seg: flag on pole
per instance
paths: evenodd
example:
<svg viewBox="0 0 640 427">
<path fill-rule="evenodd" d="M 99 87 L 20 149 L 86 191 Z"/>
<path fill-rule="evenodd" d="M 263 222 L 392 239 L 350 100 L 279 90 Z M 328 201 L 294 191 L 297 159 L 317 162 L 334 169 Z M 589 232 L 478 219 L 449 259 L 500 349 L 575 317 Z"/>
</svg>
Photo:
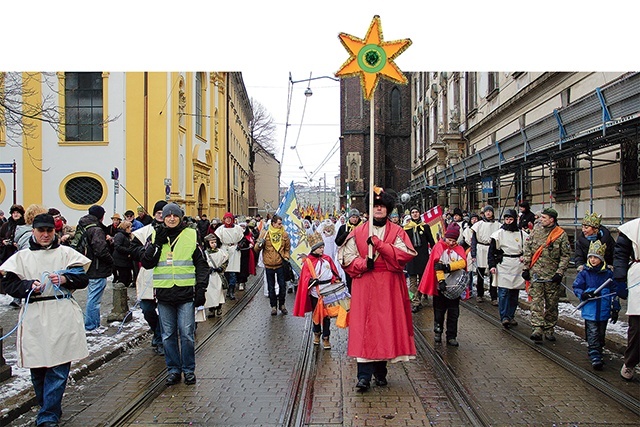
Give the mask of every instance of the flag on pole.
<svg viewBox="0 0 640 427">
<path fill-rule="evenodd" d="M 291 254 L 290 259 L 292 265 L 298 276 L 301 270 L 303 258 L 308 255 L 310 248 L 307 241 L 307 234 L 302 224 L 302 219 L 294 189 L 293 182 L 291 182 L 290 186 L 282 199 L 278 208 L 275 213 L 281 217 L 283 222 L 283 226 L 290 238 L 291 244 Z"/>
<path fill-rule="evenodd" d="M 437 242 L 439 240 L 444 236 L 445 228 L 445 222 L 443 216 L 443 209 L 439 206 L 430 209 L 423 214 L 423 220 L 430 228 L 435 241 Z"/>
</svg>

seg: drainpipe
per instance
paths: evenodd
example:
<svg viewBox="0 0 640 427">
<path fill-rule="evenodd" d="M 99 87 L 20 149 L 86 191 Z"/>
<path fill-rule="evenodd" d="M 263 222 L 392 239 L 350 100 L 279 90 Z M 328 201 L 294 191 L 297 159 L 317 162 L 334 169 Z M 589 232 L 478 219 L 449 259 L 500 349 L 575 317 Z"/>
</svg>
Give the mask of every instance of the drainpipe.
<svg viewBox="0 0 640 427">
<path fill-rule="evenodd" d="M 143 113 L 144 117 L 143 134 L 143 196 L 144 208 L 148 207 L 148 136 L 148 72 L 143 72 Z"/>
<path fill-rule="evenodd" d="M 226 133 L 227 155 L 227 201 L 226 212 L 231 212 L 231 190 L 230 183 L 232 183 L 231 176 L 231 156 L 230 154 L 231 152 L 229 144 L 230 138 L 229 113 L 230 113 L 229 106 L 229 99 L 230 81 L 232 74 L 230 71 L 227 75 L 225 96 L 226 98 L 225 102 L 226 114 L 226 127 L 227 131 Z"/>
</svg>

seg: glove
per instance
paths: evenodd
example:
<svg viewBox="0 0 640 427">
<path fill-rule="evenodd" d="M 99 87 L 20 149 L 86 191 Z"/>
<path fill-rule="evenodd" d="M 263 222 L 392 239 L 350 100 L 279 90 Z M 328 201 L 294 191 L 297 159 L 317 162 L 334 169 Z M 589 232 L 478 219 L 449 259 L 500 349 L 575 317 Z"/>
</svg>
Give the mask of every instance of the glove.
<svg viewBox="0 0 640 427">
<path fill-rule="evenodd" d="M 562 275 L 558 273 L 555 273 L 551 280 L 554 283 L 560 283 L 562 280 Z"/>
<path fill-rule="evenodd" d="M 443 280 L 442 280 L 438 282 L 438 288 L 437 288 L 440 293 L 444 293 L 442 292 L 446 291 L 446 282 Z"/>
<path fill-rule="evenodd" d="M 161 246 L 162 246 L 167 243 L 168 243 L 168 231 L 167 227 L 163 226 L 159 226 L 155 231 L 155 236 L 154 245 Z"/>
<path fill-rule="evenodd" d="M 618 321 L 619 315 L 619 310 L 612 310 L 611 313 L 611 323 L 614 324 Z"/>
<path fill-rule="evenodd" d="M 524 280 L 529 281 L 530 281 L 531 277 L 530 272 L 527 268 L 526 270 L 523 270 L 521 275 Z"/>
<path fill-rule="evenodd" d="M 444 272 L 445 273 L 450 273 L 450 266 L 451 265 L 438 262 L 434 264 L 435 270 L 440 270 Z"/>
<path fill-rule="evenodd" d="M 195 293 L 195 297 L 194 304 L 197 308 L 204 305 L 206 300 L 205 295 L 205 289 L 196 289 Z"/>
<path fill-rule="evenodd" d="M 371 258 L 367 258 L 367 269 L 369 270 L 373 270 L 374 268 L 374 260 Z"/>
<path fill-rule="evenodd" d="M 582 300 L 580 301 L 586 301 L 595 297 L 595 295 L 594 293 L 590 291 L 585 291 L 587 292 L 583 292 L 580 299 Z"/>
<path fill-rule="evenodd" d="M 214 271 L 218 273 L 222 273 L 223 272 L 223 268 L 221 267 L 218 267 L 214 268 Z"/>
<path fill-rule="evenodd" d="M 315 287 L 318 283 L 319 282 L 317 278 L 309 280 L 309 283 L 308 288 L 310 288 Z"/>
</svg>

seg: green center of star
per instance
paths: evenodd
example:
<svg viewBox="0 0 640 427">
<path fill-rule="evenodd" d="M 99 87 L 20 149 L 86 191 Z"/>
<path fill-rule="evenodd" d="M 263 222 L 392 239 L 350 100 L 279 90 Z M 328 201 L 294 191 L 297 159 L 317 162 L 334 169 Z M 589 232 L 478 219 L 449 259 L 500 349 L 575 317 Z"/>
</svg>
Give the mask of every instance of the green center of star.
<svg viewBox="0 0 640 427">
<path fill-rule="evenodd" d="M 370 73 L 378 73 L 386 64 L 386 52 L 378 45 L 372 43 L 361 48 L 357 55 L 358 65 L 364 71 Z"/>
</svg>

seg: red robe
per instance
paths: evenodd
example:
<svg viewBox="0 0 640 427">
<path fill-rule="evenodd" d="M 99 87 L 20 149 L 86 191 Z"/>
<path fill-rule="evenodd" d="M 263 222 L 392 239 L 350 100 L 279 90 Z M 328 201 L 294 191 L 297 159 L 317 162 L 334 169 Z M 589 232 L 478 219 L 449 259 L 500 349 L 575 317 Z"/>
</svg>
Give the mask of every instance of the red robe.
<svg viewBox="0 0 640 427">
<path fill-rule="evenodd" d="M 332 284 L 340 280 L 335 263 L 329 256 L 323 254 L 321 258 L 313 256 L 309 256 L 302 260 L 302 268 L 301 268 L 293 311 L 293 316 L 304 317 L 306 313 L 312 311 L 310 294 L 310 290 L 308 289 L 309 283 L 312 278 L 306 259 L 310 260 L 314 268 L 321 259 L 328 262 L 334 275 L 332 279 Z"/>
<path fill-rule="evenodd" d="M 459 244 L 452 248 L 451 249 L 444 239 L 440 239 L 434 247 L 430 255 L 429 260 L 421 277 L 421 280 L 419 284 L 418 289 L 422 294 L 434 296 L 439 294 L 437 290 L 438 285 L 438 281 L 434 264 L 439 261 L 442 254 L 447 250 L 454 250 L 462 259 L 466 260 L 466 254 L 464 249 Z"/>
<path fill-rule="evenodd" d="M 403 267 L 415 256 L 392 245 L 398 236 L 412 252 L 413 247 L 407 234 L 401 227 L 388 221 L 386 225 L 384 239 L 372 238 L 375 250 L 380 254 L 375 261 L 374 270 L 367 270 L 367 250 L 368 226 L 358 227 L 350 232 L 347 240 L 354 238 L 360 257 L 354 259 L 344 270 L 353 278 L 351 290 L 352 298 L 351 302 L 348 344 L 348 356 L 376 360 L 390 360 L 402 356 L 414 356 L 416 352 L 410 301 Z"/>
</svg>

